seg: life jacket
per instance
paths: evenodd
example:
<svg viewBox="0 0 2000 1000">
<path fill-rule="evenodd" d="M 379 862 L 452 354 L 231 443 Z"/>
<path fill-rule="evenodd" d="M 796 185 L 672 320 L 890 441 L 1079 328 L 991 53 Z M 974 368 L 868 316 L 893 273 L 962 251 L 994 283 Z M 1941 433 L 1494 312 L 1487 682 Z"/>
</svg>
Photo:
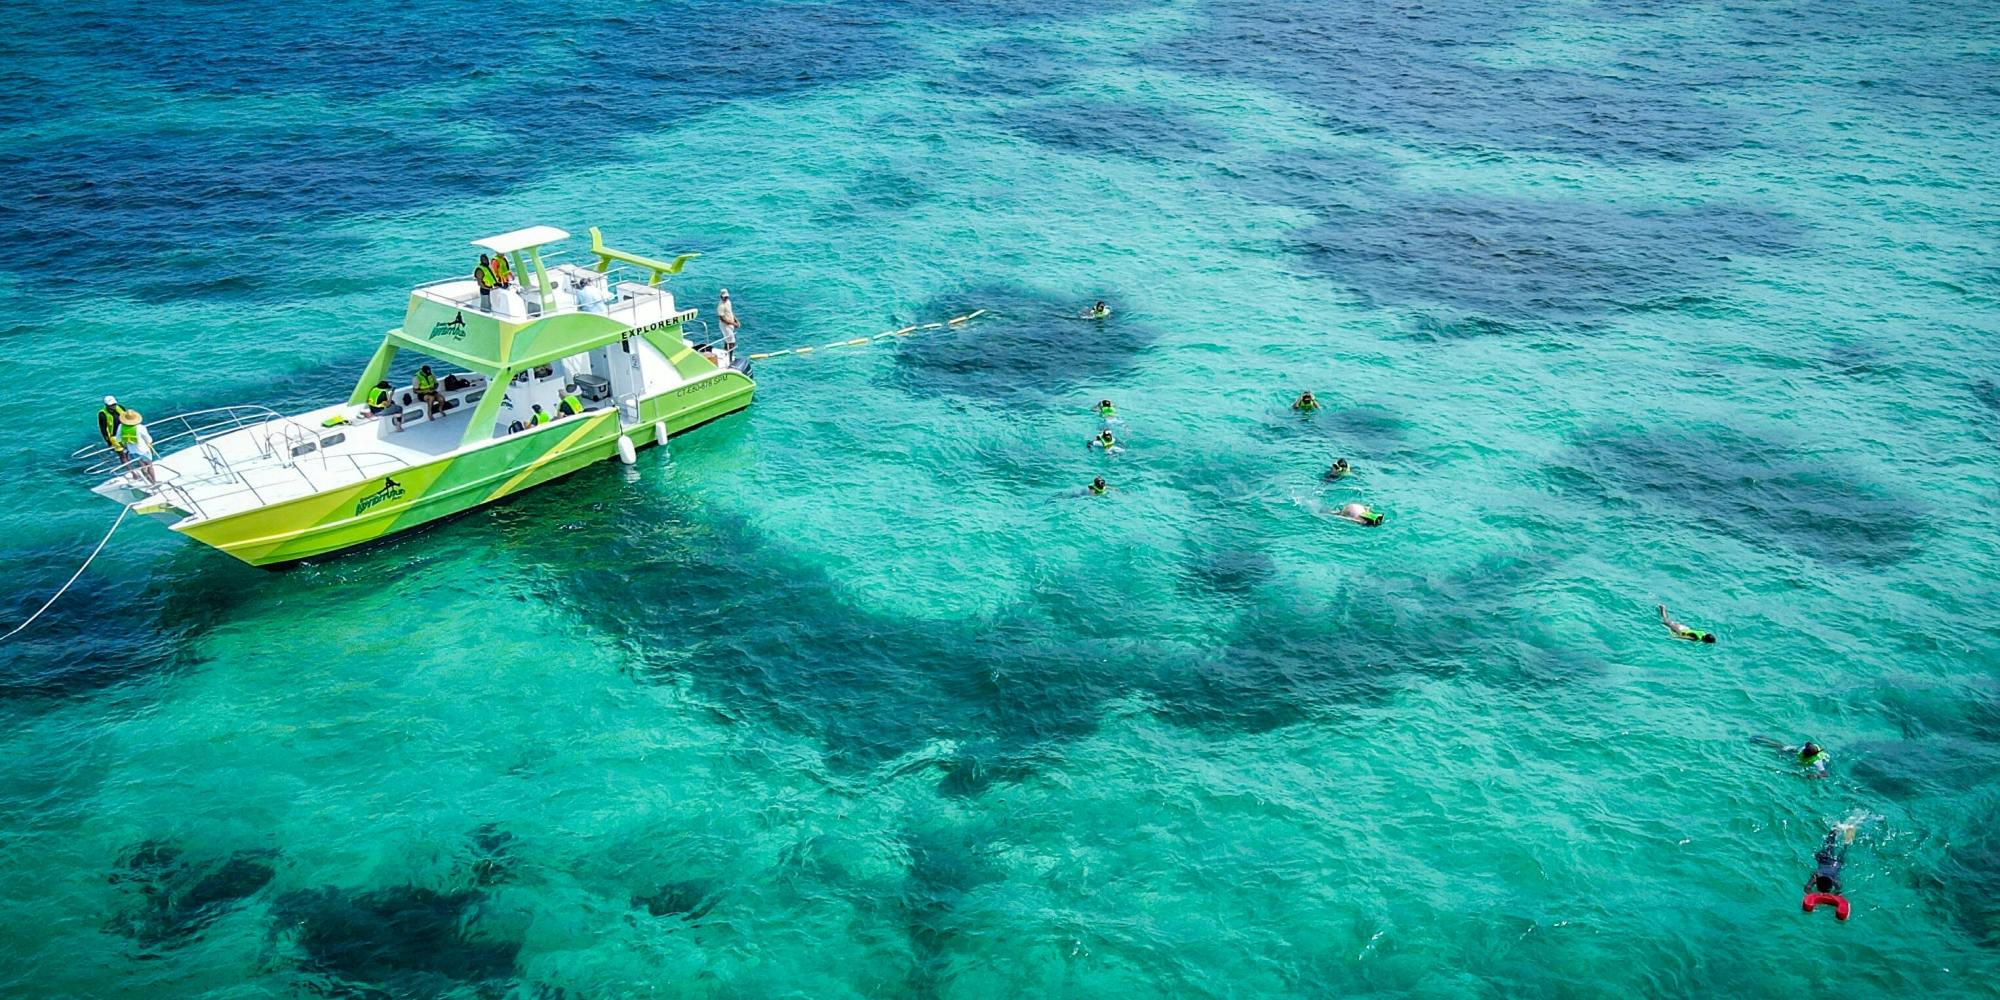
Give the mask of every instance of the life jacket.
<svg viewBox="0 0 2000 1000">
<path fill-rule="evenodd" d="M 1810 757 L 1805 756 L 1802 752 L 1800 756 L 1800 764 L 1803 766 L 1813 766 L 1829 760 L 1830 756 L 1827 752 L 1822 749 Z"/>
<path fill-rule="evenodd" d="M 370 389 L 367 395 L 366 402 L 370 407 L 375 408 L 385 407 L 388 403 L 390 395 L 389 391 L 378 386 Z"/>
<path fill-rule="evenodd" d="M 574 394 L 564 394 L 561 400 L 560 406 L 563 412 L 569 415 L 581 414 L 585 408 L 581 399 Z"/>
<path fill-rule="evenodd" d="M 417 374 L 415 380 L 415 388 L 420 392 L 435 392 L 438 387 L 438 381 L 434 375 L 428 374 L 420 370 Z"/>
<path fill-rule="evenodd" d="M 1104 406 L 1099 408 L 1099 412 L 1102 417 L 1109 418 L 1115 416 L 1115 407 L 1109 406 Z"/>
<path fill-rule="evenodd" d="M 475 278 L 482 292 L 488 292 L 497 285 L 496 275 L 491 267 L 487 264 L 480 264 L 475 267 Z"/>
<path fill-rule="evenodd" d="M 504 255 L 492 259 L 492 273 L 496 284 L 504 284 L 511 280 L 511 271 Z"/>
<path fill-rule="evenodd" d="M 1088 488 L 1093 495 L 1102 495 L 1107 491 L 1108 487 L 1092 483 Z"/>
<path fill-rule="evenodd" d="M 139 425 L 135 423 L 131 424 L 120 423 L 118 434 L 119 442 L 129 445 L 137 442 L 139 438 Z"/>
<path fill-rule="evenodd" d="M 545 411 L 536 411 L 531 420 L 531 425 L 538 426 L 548 424 L 554 419 L 550 414 Z"/>
<path fill-rule="evenodd" d="M 113 440 L 118 436 L 119 418 L 123 411 L 122 407 L 114 405 L 108 405 L 101 408 L 98 412 L 98 418 L 101 436 L 108 440 Z"/>
<path fill-rule="evenodd" d="M 1107 434 L 1101 436 L 1094 440 L 1094 443 L 1103 448 L 1108 449 L 1117 445 L 1116 438 Z"/>
</svg>

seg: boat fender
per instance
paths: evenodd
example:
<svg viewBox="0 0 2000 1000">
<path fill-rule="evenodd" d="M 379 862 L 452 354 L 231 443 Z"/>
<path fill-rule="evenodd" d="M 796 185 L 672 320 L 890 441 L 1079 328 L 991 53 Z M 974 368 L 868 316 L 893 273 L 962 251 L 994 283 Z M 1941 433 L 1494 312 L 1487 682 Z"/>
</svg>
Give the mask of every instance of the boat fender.
<svg viewBox="0 0 2000 1000">
<path fill-rule="evenodd" d="M 1838 921 L 1847 921 L 1850 913 L 1850 904 L 1842 895 L 1828 893 L 1809 893 L 1804 896 L 1801 907 L 1804 912 L 1813 912 L 1816 906 L 1826 902 L 1832 904 Z"/>
<path fill-rule="evenodd" d="M 630 466 L 636 462 L 636 449 L 631 439 L 623 435 L 619 435 L 617 446 L 618 456 L 621 462 Z"/>
<path fill-rule="evenodd" d="M 668 431 L 667 426 L 664 421 L 656 421 L 654 425 L 654 429 L 656 437 L 656 443 L 664 445 L 668 440 Z"/>
</svg>

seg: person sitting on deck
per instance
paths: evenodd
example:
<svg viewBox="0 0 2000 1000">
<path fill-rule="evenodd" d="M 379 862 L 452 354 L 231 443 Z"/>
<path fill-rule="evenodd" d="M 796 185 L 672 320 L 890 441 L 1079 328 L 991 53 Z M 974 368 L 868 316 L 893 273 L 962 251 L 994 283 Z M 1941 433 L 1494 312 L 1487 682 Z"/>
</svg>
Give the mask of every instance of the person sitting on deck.
<svg viewBox="0 0 2000 1000">
<path fill-rule="evenodd" d="M 485 311 L 491 311 L 491 291 L 498 283 L 495 271 L 487 254 L 482 253 L 474 272 L 474 277 L 478 287 L 480 298 L 480 308 Z"/>
<path fill-rule="evenodd" d="M 601 314 L 606 313 L 608 300 L 604 291 L 600 288 L 596 279 L 587 277 L 578 277 L 573 283 L 573 290 L 579 311 L 587 313 Z"/>
<path fill-rule="evenodd" d="M 558 407 L 557 417 L 578 415 L 584 412 L 585 406 L 583 402 L 577 394 L 577 387 L 573 385 L 565 385 Z"/>
<path fill-rule="evenodd" d="M 554 417 L 543 409 L 540 403 L 532 404 L 532 415 L 528 423 L 532 427 L 545 425 L 552 422 Z"/>
<path fill-rule="evenodd" d="M 439 390 L 439 382 L 428 364 L 421 366 L 414 378 L 413 389 L 417 398 L 425 403 L 430 417 L 438 417 L 444 410 L 444 402 Z"/>
<path fill-rule="evenodd" d="M 367 392 L 365 402 L 370 414 L 377 416 L 392 414 L 400 411 L 401 407 L 392 401 L 393 389 L 389 380 L 383 378 Z"/>
</svg>

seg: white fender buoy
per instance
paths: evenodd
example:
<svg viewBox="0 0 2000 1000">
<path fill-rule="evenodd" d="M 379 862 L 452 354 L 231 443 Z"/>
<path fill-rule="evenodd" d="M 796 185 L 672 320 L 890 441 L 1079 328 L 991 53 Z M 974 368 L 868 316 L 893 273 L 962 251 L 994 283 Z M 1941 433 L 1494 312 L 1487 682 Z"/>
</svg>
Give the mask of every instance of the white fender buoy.
<svg viewBox="0 0 2000 1000">
<path fill-rule="evenodd" d="M 633 465 L 636 461 L 636 449 L 631 439 L 625 435 L 620 435 L 617 442 L 618 457 L 625 465 Z"/>
<path fill-rule="evenodd" d="M 656 421 L 654 425 L 654 429 L 656 437 L 656 443 L 663 445 L 667 443 L 669 435 L 667 427 L 664 421 Z"/>
</svg>

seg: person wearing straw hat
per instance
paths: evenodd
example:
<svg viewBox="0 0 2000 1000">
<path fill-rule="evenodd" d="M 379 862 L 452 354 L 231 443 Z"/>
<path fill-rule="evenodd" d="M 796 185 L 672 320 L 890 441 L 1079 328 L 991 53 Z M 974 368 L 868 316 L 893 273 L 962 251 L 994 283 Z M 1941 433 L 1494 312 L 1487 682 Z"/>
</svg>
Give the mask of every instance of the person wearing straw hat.
<svg viewBox="0 0 2000 1000">
<path fill-rule="evenodd" d="M 143 425 L 141 413 L 134 409 L 122 408 L 119 417 L 118 444 L 121 452 L 128 461 L 137 461 L 141 472 L 149 483 L 158 484 L 152 467 L 156 457 L 153 440 L 149 432 Z"/>
</svg>

